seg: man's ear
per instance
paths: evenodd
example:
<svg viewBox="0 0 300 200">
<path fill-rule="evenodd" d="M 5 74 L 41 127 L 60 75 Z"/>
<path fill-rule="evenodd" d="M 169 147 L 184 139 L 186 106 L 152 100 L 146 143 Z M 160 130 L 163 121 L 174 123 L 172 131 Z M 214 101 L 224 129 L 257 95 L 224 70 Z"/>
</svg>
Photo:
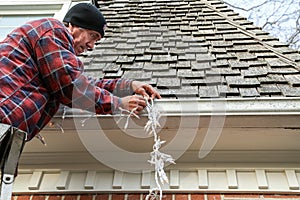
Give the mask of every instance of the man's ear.
<svg viewBox="0 0 300 200">
<path fill-rule="evenodd" d="M 69 31 L 72 33 L 74 29 L 76 26 L 70 23 L 69 23 L 67 27 L 68 27 Z"/>
</svg>

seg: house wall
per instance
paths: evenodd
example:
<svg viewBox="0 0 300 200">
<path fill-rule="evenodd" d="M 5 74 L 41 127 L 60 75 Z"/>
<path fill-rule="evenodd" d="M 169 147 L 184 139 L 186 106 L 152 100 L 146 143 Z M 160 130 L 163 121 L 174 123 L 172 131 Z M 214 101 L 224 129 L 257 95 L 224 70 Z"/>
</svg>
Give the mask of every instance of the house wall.
<svg viewBox="0 0 300 200">
<path fill-rule="evenodd" d="M 169 194 L 163 194 L 163 200 L 257 200 L 261 199 L 268 200 L 281 200 L 286 199 L 293 200 L 300 199 L 300 195 L 298 194 L 239 194 L 232 193 L 226 194 L 218 194 L 188 193 L 183 193 Z M 44 195 L 39 194 L 31 195 L 19 195 L 13 196 L 13 200 L 140 200 L 145 199 L 147 194 L 136 194 L 138 193 L 130 194 L 108 194 L 102 193 L 100 194 L 79 194 L 57 195 L 58 194 Z"/>
</svg>

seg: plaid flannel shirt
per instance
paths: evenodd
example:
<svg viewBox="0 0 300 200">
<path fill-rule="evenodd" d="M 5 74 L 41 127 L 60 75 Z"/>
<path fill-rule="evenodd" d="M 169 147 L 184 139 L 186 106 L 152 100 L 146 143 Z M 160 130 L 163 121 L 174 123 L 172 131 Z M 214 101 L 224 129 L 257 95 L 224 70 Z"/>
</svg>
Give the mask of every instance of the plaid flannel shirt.
<svg viewBox="0 0 300 200">
<path fill-rule="evenodd" d="M 121 105 L 121 97 L 132 93 L 131 81 L 123 79 L 104 80 L 93 78 L 88 78 L 82 75 L 83 69 L 83 64 L 75 54 L 73 38 L 68 30 L 60 21 L 51 18 L 47 18 L 30 22 L 12 31 L 0 44 L 0 122 L 8 124 L 27 132 L 29 140 L 35 136 L 50 120 L 54 116 L 58 109 L 61 103 L 67 106 L 91 111 L 97 114 L 111 114 Z"/>
</svg>

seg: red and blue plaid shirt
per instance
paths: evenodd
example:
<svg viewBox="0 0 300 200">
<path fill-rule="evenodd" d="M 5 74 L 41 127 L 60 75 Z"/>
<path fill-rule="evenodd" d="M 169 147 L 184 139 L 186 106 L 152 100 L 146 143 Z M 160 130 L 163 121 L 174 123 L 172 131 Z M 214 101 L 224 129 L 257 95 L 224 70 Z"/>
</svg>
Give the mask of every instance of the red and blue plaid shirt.
<svg viewBox="0 0 300 200">
<path fill-rule="evenodd" d="M 99 114 L 111 114 L 120 106 L 121 101 L 120 97 L 127 95 L 132 94 L 131 81 L 123 79 L 106 80 L 102 80 L 94 78 L 88 78 L 82 75 L 83 69 L 83 64 L 75 54 L 73 38 L 65 26 L 60 21 L 50 18 L 30 22 L 12 31 L 0 44 L 0 122 L 11 125 L 27 132 L 29 140 L 35 136 L 50 120 L 55 115 L 61 103 L 70 107 L 84 109 Z M 112 92 L 118 96 L 113 95 Z"/>
</svg>

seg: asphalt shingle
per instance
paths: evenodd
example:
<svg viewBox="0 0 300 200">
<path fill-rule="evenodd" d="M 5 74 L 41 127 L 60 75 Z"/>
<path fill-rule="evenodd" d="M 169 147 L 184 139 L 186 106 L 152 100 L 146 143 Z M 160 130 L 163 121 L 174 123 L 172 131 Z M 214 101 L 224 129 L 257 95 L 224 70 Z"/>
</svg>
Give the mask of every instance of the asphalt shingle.
<svg viewBox="0 0 300 200">
<path fill-rule="evenodd" d="M 106 2 L 99 1 L 100 8 L 107 20 L 108 24 L 105 38 L 98 42 L 94 50 L 88 53 L 82 58 L 85 65 L 85 74 L 94 75 L 100 78 L 113 78 L 117 77 L 134 79 L 144 81 L 157 87 L 162 96 L 168 98 L 198 98 L 284 96 L 300 96 L 300 54 L 295 50 L 288 48 L 286 44 L 282 43 L 257 27 L 251 22 L 235 13 L 219 0 L 202 1 L 158 0 L 111 0 Z"/>
</svg>

